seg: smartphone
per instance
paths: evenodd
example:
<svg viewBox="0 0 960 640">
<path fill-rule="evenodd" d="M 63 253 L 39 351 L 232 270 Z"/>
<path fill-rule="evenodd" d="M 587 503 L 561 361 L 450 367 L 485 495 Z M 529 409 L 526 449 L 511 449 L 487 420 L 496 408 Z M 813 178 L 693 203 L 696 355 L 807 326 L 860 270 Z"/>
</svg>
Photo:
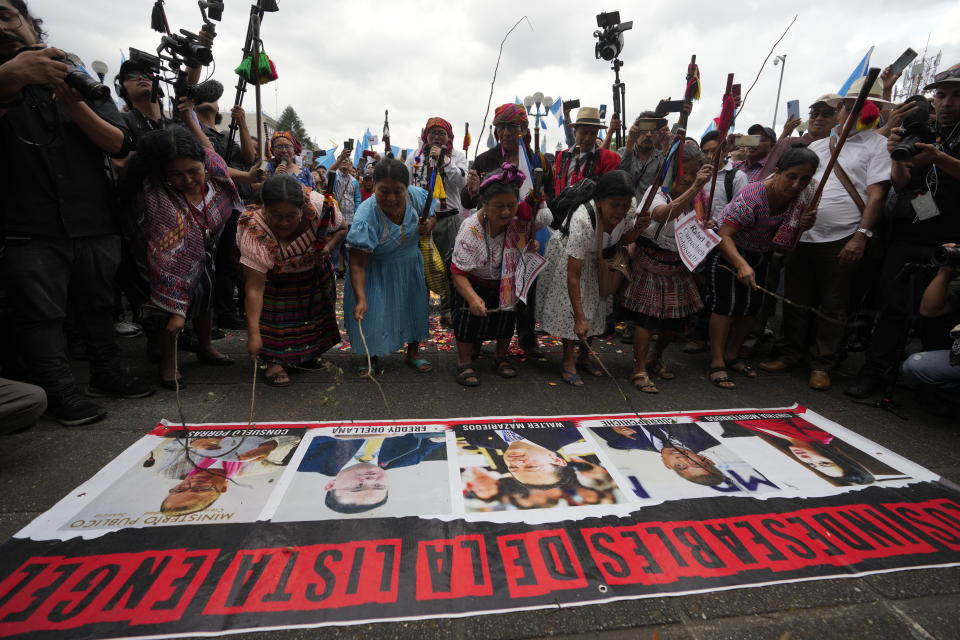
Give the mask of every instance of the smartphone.
<svg viewBox="0 0 960 640">
<path fill-rule="evenodd" d="M 343 146 L 345 150 L 353 150 L 354 144 L 354 139 L 348 139 L 348 140 L 344 142 Z"/>
<path fill-rule="evenodd" d="M 599 110 L 599 116 L 600 120 L 604 120 L 606 116 L 607 106 L 608 105 L 602 104 L 601 103 Z"/>
<path fill-rule="evenodd" d="M 736 134 L 734 137 L 734 145 L 738 147 L 757 147 L 760 143 L 760 136 L 756 135 Z"/>
<path fill-rule="evenodd" d="M 890 65 L 890 69 L 893 74 L 901 74 L 906 68 L 919 54 L 911 48 L 908 48 L 899 58 Z"/>
<path fill-rule="evenodd" d="M 741 98 L 741 84 L 733 84 L 731 90 L 732 96 L 736 102 L 739 102 Z"/>
<path fill-rule="evenodd" d="M 656 109 L 656 113 L 681 113 L 683 106 L 683 100 L 669 100 L 671 101 L 661 100 Z"/>
<path fill-rule="evenodd" d="M 572 99 L 563 101 L 563 109 L 567 111 L 580 107 L 580 103 L 579 99 Z"/>
<path fill-rule="evenodd" d="M 799 100 L 791 100 L 787 102 L 787 119 L 789 120 L 796 119 L 800 117 L 800 109 Z"/>
</svg>

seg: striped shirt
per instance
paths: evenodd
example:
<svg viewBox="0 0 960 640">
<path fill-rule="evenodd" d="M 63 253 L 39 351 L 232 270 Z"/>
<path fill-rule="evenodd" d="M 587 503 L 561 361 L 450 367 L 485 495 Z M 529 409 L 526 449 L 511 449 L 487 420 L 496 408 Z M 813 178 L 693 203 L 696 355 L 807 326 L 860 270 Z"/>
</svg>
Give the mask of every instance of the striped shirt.
<svg viewBox="0 0 960 640">
<path fill-rule="evenodd" d="M 766 158 L 752 164 L 746 159 L 738 161 L 733 163 L 733 167 L 738 170 L 743 171 L 747 176 L 749 182 L 752 183 L 764 179 L 764 169 L 766 165 Z"/>
<path fill-rule="evenodd" d="M 789 207 L 782 213 L 775 215 L 771 213 L 765 183 L 761 181 L 751 183 L 744 187 L 733 200 L 720 214 L 718 224 L 726 224 L 736 228 L 735 243 L 737 247 L 748 251 L 763 252 L 771 251 L 774 247 L 772 241 L 790 209 Z"/>
</svg>

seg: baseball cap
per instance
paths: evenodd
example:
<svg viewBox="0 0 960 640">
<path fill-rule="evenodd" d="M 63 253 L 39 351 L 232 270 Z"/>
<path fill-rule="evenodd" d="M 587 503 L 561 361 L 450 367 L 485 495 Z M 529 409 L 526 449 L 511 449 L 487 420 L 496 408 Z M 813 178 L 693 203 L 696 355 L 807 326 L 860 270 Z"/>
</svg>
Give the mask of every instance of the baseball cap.
<svg viewBox="0 0 960 640">
<path fill-rule="evenodd" d="M 760 124 L 755 124 L 750 126 L 747 133 L 750 135 L 762 135 L 768 138 L 772 145 L 777 142 L 777 136 L 771 127 L 766 127 Z"/>
</svg>

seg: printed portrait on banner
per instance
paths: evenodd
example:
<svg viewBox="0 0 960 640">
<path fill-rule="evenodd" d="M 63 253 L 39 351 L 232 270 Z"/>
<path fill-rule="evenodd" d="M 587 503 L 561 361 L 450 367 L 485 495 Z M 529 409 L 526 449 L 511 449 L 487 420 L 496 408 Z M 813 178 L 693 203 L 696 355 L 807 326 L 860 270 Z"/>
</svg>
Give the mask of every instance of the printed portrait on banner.
<svg viewBox="0 0 960 640">
<path fill-rule="evenodd" d="M 465 512 L 473 513 L 622 504 L 625 500 L 621 489 L 597 455 L 595 445 L 585 440 L 579 429 L 569 424 L 550 423 L 540 426 L 534 422 L 520 425 L 496 424 L 462 425 L 455 427 L 456 440 Z"/>
</svg>

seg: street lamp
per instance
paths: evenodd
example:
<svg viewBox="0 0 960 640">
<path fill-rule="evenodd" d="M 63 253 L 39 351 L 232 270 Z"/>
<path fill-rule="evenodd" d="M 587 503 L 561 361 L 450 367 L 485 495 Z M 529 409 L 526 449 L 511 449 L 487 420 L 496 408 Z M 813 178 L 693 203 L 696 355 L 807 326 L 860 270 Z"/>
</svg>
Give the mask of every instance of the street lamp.
<svg viewBox="0 0 960 640">
<path fill-rule="evenodd" d="M 554 102 L 553 98 L 538 91 L 531 96 L 525 97 L 523 103 L 528 113 L 531 114 L 531 109 L 534 109 L 532 113 L 535 119 L 535 142 L 534 151 L 540 154 L 540 141 L 539 137 L 540 123 L 540 118 L 545 117 L 552 106 Z M 541 106 L 544 106 L 544 112 L 540 111 Z"/>
<path fill-rule="evenodd" d="M 780 65 L 781 69 L 776 100 L 772 128 L 776 132 L 776 123 L 777 117 L 783 78 L 783 75 L 785 70 L 786 54 L 781 55 L 777 55 L 773 61 L 774 66 Z"/>
<path fill-rule="evenodd" d="M 91 63 L 91 67 L 93 71 L 97 74 L 101 82 L 104 82 L 105 77 L 108 72 L 108 68 L 107 64 L 100 60 L 96 60 Z"/>
</svg>

